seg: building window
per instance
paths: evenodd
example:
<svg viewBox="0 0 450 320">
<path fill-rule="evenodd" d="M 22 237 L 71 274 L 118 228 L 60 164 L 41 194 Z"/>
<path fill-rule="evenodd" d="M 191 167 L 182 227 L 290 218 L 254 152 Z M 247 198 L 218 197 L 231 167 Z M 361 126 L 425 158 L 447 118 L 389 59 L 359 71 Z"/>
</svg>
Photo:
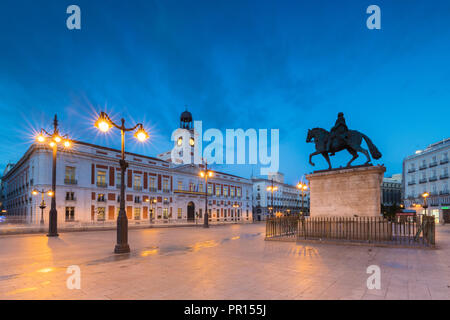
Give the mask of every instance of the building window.
<svg viewBox="0 0 450 320">
<path fill-rule="evenodd" d="M 213 192 L 212 185 L 209 184 L 208 187 L 208 194 L 211 195 L 212 195 L 212 190 Z"/>
<path fill-rule="evenodd" d="M 77 183 L 75 179 L 75 167 L 70 166 L 66 166 L 65 169 L 65 184 L 75 184 Z"/>
<path fill-rule="evenodd" d="M 227 197 L 228 195 L 228 187 L 224 187 L 223 192 L 224 196 Z"/>
<path fill-rule="evenodd" d="M 100 192 L 97 196 L 97 201 L 101 202 L 105 202 L 106 200 L 105 201 L 105 196 L 104 194 L 100 194 Z"/>
<path fill-rule="evenodd" d="M 142 190 L 141 180 L 141 176 L 137 175 L 135 175 L 134 178 L 134 190 L 135 190 L 139 191 Z"/>
<path fill-rule="evenodd" d="M 199 192 L 203 192 L 203 185 L 201 184 L 199 184 L 198 190 Z"/>
<path fill-rule="evenodd" d="M 134 201 L 136 203 L 141 203 L 141 201 L 140 196 L 135 196 Z"/>
<path fill-rule="evenodd" d="M 169 183 L 168 179 L 163 179 L 163 192 L 169 192 Z"/>
<path fill-rule="evenodd" d="M 97 210 L 97 221 L 105 221 L 105 207 L 98 207 Z"/>
<path fill-rule="evenodd" d="M 216 186 L 216 196 L 219 197 L 221 192 L 221 190 L 219 186 Z"/>
<path fill-rule="evenodd" d="M 75 200 L 74 193 L 75 192 L 66 192 L 66 200 L 73 200 L 71 201 Z"/>
<path fill-rule="evenodd" d="M 119 187 L 121 186 L 121 172 L 117 172 L 116 175 L 116 186 Z"/>
<path fill-rule="evenodd" d="M 194 183 L 190 182 L 192 183 L 189 183 L 189 191 L 192 191 L 190 192 L 195 191 L 195 187 Z"/>
<path fill-rule="evenodd" d="M 178 190 L 181 191 L 183 190 L 183 182 L 182 181 L 178 181 Z"/>
<path fill-rule="evenodd" d="M 155 192 L 156 190 L 156 178 L 154 177 L 150 177 L 149 183 L 150 191 L 151 191 Z"/>
<path fill-rule="evenodd" d="M 163 208 L 162 212 L 163 210 L 163 217 L 164 219 L 168 219 L 168 208 Z"/>
<path fill-rule="evenodd" d="M 75 207 L 66 207 L 65 210 L 65 220 L 68 221 L 74 221 L 75 219 Z"/>
<path fill-rule="evenodd" d="M 239 188 L 237 188 L 237 197 L 241 197 L 241 189 Z"/>
<path fill-rule="evenodd" d="M 233 197 L 234 197 L 234 187 L 231 187 L 230 190 L 230 196 Z"/>
<path fill-rule="evenodd" d="M 100 187 L 106 187 L 106 171 L 102 171 L 100 170 L 98 171 L 97 172 L 97 186 Z"/>
<path fill-rule="evenodd" d="M 177 217 L 178 219 L 182 219 L 182 208 L 178 208 L 177 213 Z"/>
<path fill-rule="evenodd" d="M 134 210 L 134 219 L 136 220 L 140 220 L 141 218 L 141 208 L 137 207 L 135 207 Z"/>
</svg>

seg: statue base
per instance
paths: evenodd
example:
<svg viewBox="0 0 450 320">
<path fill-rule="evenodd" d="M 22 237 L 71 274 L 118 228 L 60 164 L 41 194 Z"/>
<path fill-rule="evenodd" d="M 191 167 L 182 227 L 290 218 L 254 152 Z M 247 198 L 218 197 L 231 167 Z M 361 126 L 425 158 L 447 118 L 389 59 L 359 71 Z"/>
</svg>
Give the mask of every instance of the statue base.
<svg viewBox="0 0 450 320">
<path fill-rule="evenodd" d="M 383 166 L 366 166 L 353 167 L 319 171 L 313 173 L 306 176 L 310 185 L 310 217 L 331 217 L 335 216 L 344 217 L 375 217 L 381 215 L 381 185 L 386 168 Z"/>
</svg>

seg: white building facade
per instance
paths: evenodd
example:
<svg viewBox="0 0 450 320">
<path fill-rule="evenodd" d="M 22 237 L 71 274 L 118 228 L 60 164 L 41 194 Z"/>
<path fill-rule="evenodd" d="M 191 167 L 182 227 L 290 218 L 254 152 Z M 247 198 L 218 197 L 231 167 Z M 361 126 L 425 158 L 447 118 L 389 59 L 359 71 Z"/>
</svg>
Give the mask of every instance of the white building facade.
<svg viewBox="0 0 450 320">
<path fill-rule="evenodd" d="M 427 191 L 430 195 L 427 201 L 428 205 L 427 214 L 431 214 L 435 217 L 437 222 L 450 222 L 450 205 L 449 172 L 450 137 L 444 140 L 433 144 L 429 146 L 424 150 L 419 150 L 413 155 L 406 157 L 403 162 L 403 191 L 405 206 L 406 208 L 415 209 L 424 214 L 424 210 L 418 205 L 422 205 L 424 201 L 421 195 Z"/>
<path fill-rule="evenodd" d="M 256 178 L 252 178 L 253 186 L 253 201 L 254 207 L 253 212 L 255 221 L 261 221 L 272 215 L 290 215 L 297 214 L 302 211 L 302 192 L 294 185 L 285 184 L 283 175 L 280 172 L 275 174 L 269 175 L 268 179 Z M 303 211 L 305 215 L 309 215 L 309 190 L 303 192 Z M 268 187 L 276 189 L 273 193 L 268 188 Z"/>
<path fill-rule="evenodd" d="M 252 222 L 252 180 L 216 171 L 213 177 L 208 180 L 208 186 L 204 186 L 204 179 L 198 176 L 203 165 L 181 165 L 157 158 L 126 152 L 126 160 L 129 164 L 125 178 L 126 215 L 131 222 L 202 222 L 205 205 L 205 192 L 208 192 L 208 207 L 210 222 L 224 222 L 228 221 L 243 222 Z M 119 208 L 121 175 L 119 163 L 120 151 L 118 150 L 82 142 L 75 141 L 69 150 L 58 149 L 56 183 L 56 201 L 58 216 L 58 224 L 95 223 L 113 222 L 117 219 Z M 30 147 L 22 158 L 1 178 L 5 191 L 4 207 L 8 216 L 21 217 L 26 223 L 39 223 L 41 216 L 41 195 L 32 196 L 32 190 L 51 190 L 52 149 L 48 146 L 35 143 Z M 44 198 L 47 205 L 43 212 L 44 221 L 47 225 L 51 199 L 46 194 Z"/>
</svg>

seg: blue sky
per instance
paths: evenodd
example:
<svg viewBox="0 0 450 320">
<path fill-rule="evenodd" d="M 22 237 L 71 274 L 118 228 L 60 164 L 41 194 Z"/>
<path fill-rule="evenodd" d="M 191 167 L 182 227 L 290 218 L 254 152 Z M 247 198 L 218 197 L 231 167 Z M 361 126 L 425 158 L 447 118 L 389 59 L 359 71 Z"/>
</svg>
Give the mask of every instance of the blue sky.
<svg viewBox="0 0 450 320">
<path fill-rule="evenodd" d="M 94 112 L 106 109 L 115 115 L 125 117 L 128 123 L 143 122 L 151 132 L 151 141 L 143 146 L 130 141 L 126 150 L 153 156 L 171 148 L 170 134 L 178 126 L 180 114 L 186 104 L 196 120 L 202 120 L 204 129 L 251 128 L 280 129 L 280 171 L 285 173 L 287 182 L 294 183 L 305 173 L 325 167 L 325 161 L 317 156 L 315 169 L 307 164 L 308 154 L 314 151 L 314 145 L 305 143 L 307 129 L 314 127 L 332 128 L 338 111 L 344 111 L 348 126 L 369 136 L 384 155 L 377 163 L 385 163 L 389 174 L 401 172 L 402 159 L 416 150 L 449 136 L 450 103 L 450 30 L 450 1 L 252 1 L 222 0 L 104 1 L 95 0 L 53 1 L 2 0 L 0 12 L 0 107 L 1 167 L 20 158 L 32 141 L 33 130 L 49 126 L 53 115 L 57 112 L 64 130 L 76 139 L 116 148 L 120 147 L 118 134 L 106 137 L 98 134 L 92 126 Z M 72 4 L 81 6 L 82 30 L 72 32 L 66 28 L 66 7 Z M 371 3 L 381 7 L 381 30 L 367 30 L 365 10 Z M 227 172 L 249 176 L 252 171 L 251 166 L 231 166 Z M 332 159 L 334 166 L 344 165 L 351 156 L 343 152 Z"/>
</svg>

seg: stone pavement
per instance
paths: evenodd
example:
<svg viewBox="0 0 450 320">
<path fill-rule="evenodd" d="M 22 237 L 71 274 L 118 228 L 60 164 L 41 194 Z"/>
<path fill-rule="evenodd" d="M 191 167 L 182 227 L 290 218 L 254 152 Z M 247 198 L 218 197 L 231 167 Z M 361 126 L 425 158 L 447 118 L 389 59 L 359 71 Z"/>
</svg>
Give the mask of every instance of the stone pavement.
<svg viewBox="0 0 450 320">
<path fill-rule="evenodd" d="M 438 249 L 413 249 L 321 244 L 298 244 L 290 242 L 264 241 L 264 224 L 216 226 L 206 229 L 197 227 L 129 230 L 129 241 L 132 253 L 124 255 L 114 255 L 115 231 L 103 231 L 62 233 L 59 238 L 47 238 L 44 234 L 0 236 L 0 299 L 450 299 L 450 226 L 437 226 Z M 367 290 L 366 282 L 369 275 L 365 272 L 369 265 L 378 265 L 381 269 L 381 290 Z M 81 289 L 67 289 L 66 280 L 70 275 L 66 273 L 67 266 L 78 265 L 81 270 Z"/>
</svg>

